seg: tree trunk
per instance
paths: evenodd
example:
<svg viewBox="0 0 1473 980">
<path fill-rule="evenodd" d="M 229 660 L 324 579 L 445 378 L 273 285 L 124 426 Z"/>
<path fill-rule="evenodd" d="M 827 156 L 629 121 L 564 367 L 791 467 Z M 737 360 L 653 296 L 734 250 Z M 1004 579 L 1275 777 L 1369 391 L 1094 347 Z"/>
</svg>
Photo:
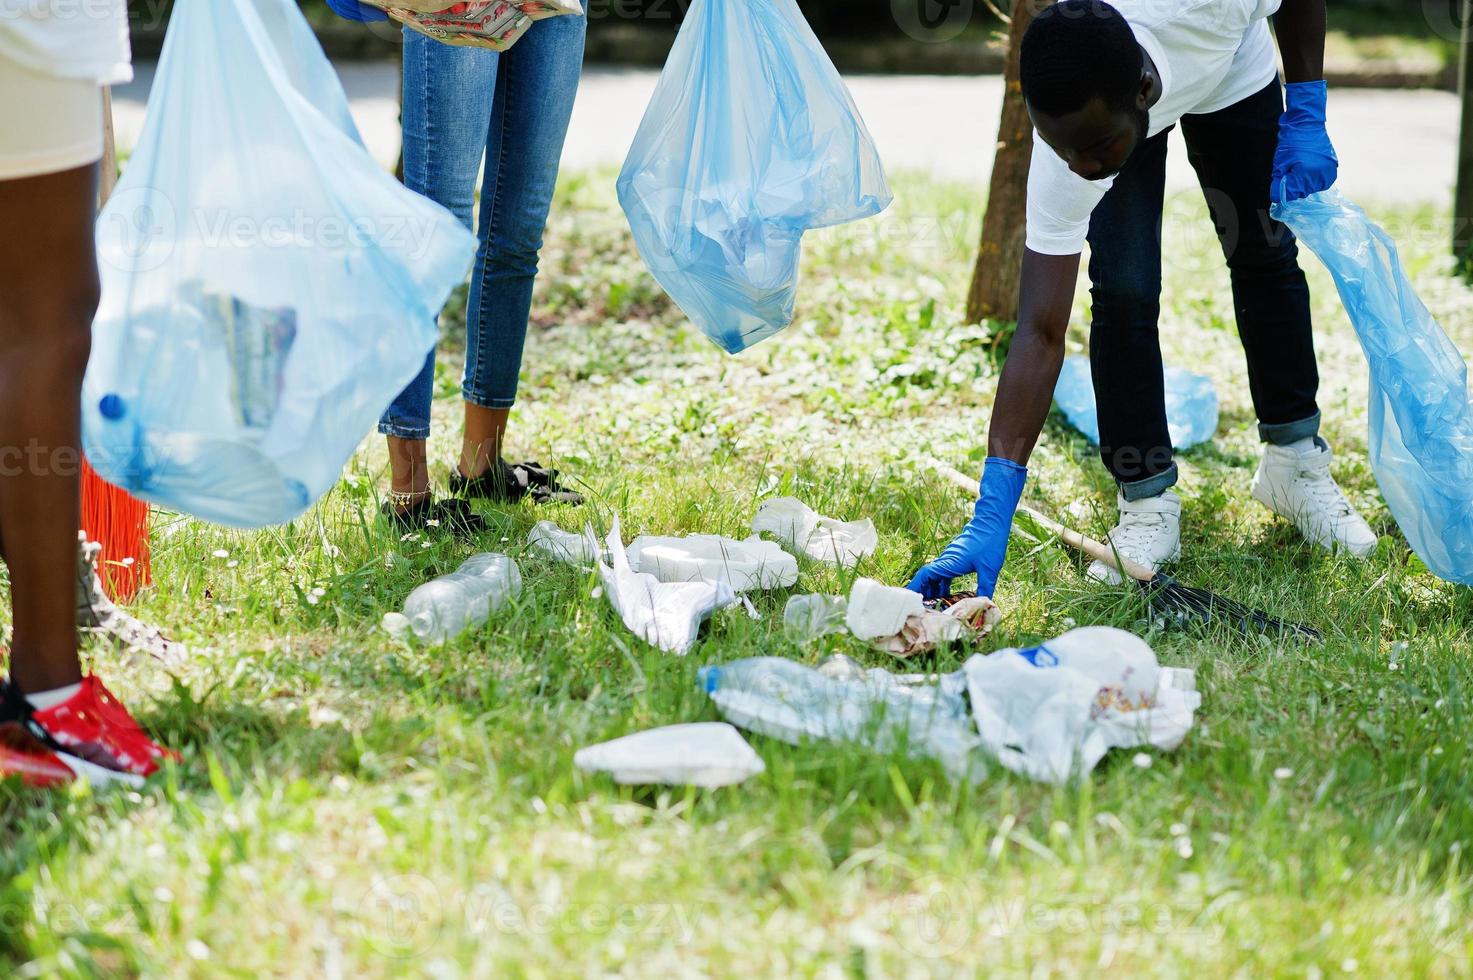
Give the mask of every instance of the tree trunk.
<svg viewBox="0 0 1473 980">
<path fill-rule="evenodd" d="M 1463 3 L 1459 77 L 1459 92 L 1461 107 L 1456 183 L 1452 225 L 1452 247 L 1459 269 L 1465 276 L 1473 274 L 1473 22 L 1473 0 Z"/>
<path fill-rule="evenodd" d="M 1017 319 L 1019 276 L 1025 237 L 1026 189 L 1032 146 L 1032 130 L 1019 84 L 1019 54 L 1022 38 L 1038 7 L 1037 0 L 1016 0 L 1012 11 L 1004 78 L 1005 90 L 981 240 L 968 295 L 967 318 L 971 323 L 987 319 L 1012 321 Z"/>
</svg>

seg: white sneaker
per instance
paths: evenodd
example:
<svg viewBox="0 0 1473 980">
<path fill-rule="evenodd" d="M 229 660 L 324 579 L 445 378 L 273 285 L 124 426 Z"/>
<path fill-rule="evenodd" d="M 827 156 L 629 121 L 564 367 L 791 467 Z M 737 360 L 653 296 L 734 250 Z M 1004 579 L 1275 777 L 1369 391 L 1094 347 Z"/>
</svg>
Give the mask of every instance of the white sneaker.
<svg viewBox="0 0 1473 980">
<path fill-rule="evenodd" d="M 1276 514 L 1291 520 L 1308 540 L 1327 549 L 1342 548 L 1359 557 L 1367 556 L 1374 550 L 1378 538 L 1352 506 L 1330 474 L 1332 453 L 1325 440 L 1315 437 L 1314 448 L 1302 453 L 1291 447 L 1268 445 L 1252 482 L 1252 495 Z"/>
<path fill-rule="evenodd" d="M 1166 491 L 1157 496 L 1129 502 L 1122 496 L 1116 497 L 1120 513 L 1120 523 L 1109 533 L 1109 541 L 1120 555 L 1155 570 L 1164 564 L 1177 560 L 1180 555 L 1180 499 L 1174 492 Z M 1111 584 L 1119 584 L 1123 578 L 1115 569 L 1096 560 L 1088 568 L 1086 573 L 1090 578 Z"/>
</svg>

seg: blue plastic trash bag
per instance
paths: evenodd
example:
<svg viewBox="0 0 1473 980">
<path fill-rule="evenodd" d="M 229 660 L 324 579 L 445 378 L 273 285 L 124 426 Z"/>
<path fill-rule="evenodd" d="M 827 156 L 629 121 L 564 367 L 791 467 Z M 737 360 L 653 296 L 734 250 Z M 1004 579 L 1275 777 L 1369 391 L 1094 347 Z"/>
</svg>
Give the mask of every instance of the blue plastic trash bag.
<svg viewBox="0 0 1473 980">
<path fill-rule="evenodd" d="M 1166 367 L 1164 376 L 1166 408 L 1169 434 L 1174 448 L 1185 449 L 1206 441 L 1214 434 L 1218 420 L 1218 401 L 1211 378 L 1174 367 Z M 1069 356 L 1063 363 L 1054 394 L 1054 399 L 1070 424 L 1087 437 L 1092 444 L 1099 444 L 1098 420 L 1089 360 L 1081 356 Z"/>
<path fill-rule="evenodd" d="M 1333 187 L 1303 199 L 1272 206 L 1272 216 L 1283 222 L 1321 259 L 1333 277 L 1369 365 L 1369 458 L 1384 498 L 1414 551 L 1435 574 L 1451 581 L 1473 585 L 1473 409 L 1469 402 L 1464 359 L 1413 291 L 1390 237 Z"/>
<path fill-rule="evenodd" d="M 695 324 L 726 352 L 735 353 L 787 327 L 793 316 L 803 232 L 878 214 L 892 198 L 872 141 L 842 81 L 793 0 L 693 0 L 616 184 L 640 253 L 656 279 Z"/>
<path fill-rule="evenodd" d="M 437 312 L 468 268 L 476 241 L 448 211 L 405 188 L 375 164 L 360 141 L 336 76 L 293 0 L 181 0 L 175 5 L 138 145 L 97 226 L 103 292 L 83 391 L 84 451 L 101 476 L 151 502 L 222 524 L 251 528 L 292 520 L 326 492 L 383 410 L 421 368 L 435 340 Z"/>
</svg>

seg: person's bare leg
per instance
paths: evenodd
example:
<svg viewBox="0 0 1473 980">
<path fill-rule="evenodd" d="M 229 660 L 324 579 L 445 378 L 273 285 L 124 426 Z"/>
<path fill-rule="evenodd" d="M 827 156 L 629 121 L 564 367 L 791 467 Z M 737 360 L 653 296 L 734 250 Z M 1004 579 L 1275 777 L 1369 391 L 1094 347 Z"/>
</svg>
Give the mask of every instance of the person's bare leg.
<svg viewBox="0 0 1473 980">
<path fill-rule="evenodd" d="M 389 436 L 387 442 L 391 471 L 391 489 L 396 495 L 403 494 L 412 495 L 407 498 L 397 498 L 394 505 L 401 513 L 430 495 L 429 478 L 427 464 L 426 440 L 407 439 Z"/>
<path fill-rule="evenodd" d="M 26 692 L 46 691 L 75 683 L 81 678 L 75 617 L 75 583 L 80 512 L 80 400 L 99 288 L 93 237 L 97 172 L 96 166 L 0 183 L 0 364 L 0 519 L 10 577 L 14 627 L 10 659 L 11 678 Z"/>
<path fill-rule="evenodd" d="M 464 402 L 465 417 L 463 441 L 459 469 L 462 476 L 473 478 L 482 474 L 501 456 L 502 444 L 510 410 L 486 407 Z"/>
</svg>

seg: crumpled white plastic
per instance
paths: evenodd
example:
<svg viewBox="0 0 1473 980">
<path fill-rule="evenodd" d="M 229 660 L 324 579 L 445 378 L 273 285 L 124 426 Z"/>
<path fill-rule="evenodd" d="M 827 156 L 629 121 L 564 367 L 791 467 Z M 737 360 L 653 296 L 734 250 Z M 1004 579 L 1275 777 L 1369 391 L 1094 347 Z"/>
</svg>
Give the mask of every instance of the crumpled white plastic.
<svg viewBox="0 0 1473 980">
<path fill-rule="evenodd" d="M 733 785 L 765 771 L 765 763 L 733 726 L 724 722 L 704 722 L 667 726 L 640 732 L 580 749 L 574 756 L 575 767 L 587 772 L 608 772 L 617 783 L 634 785 L 655 784 L 691 785 L 708 788 Z"/>
<path fill-rule="evenodd" d="M 622 541 L 619 521 L 616 516 L 606 541 L 612 565 L 598 561 L 598 573 L 609 601 L 625 623 L 637 636 L 664 650 L 684 656 L 694 642 L 701 623 L 715 610 L 735 604 L 738 600 L 730 585 L 725 582 L 703 580 L 673 583 L 661 582 L 656 576 L 633 569 Z M 585 531 L 589 547 L 597 551 L 597 540 L 590 524 Z"/>
<path fill-rule="evenodd" d="M 1087 627 L 1068 632 L 1028 652 L 1011 648 L 970 658 L 963 667 L 972 710 L 984 749 L 1009 770 L 1055 785 L 1092 770 L 1109 749 L 1149 745 L 1166 751 L 1178 747 L 1191 727 L 1202 697 L 1194 690 L 1190 671 L 1177 668 L 1161 669 L 1150 646 L 1133 634 L 1109 627 Z"/>
<path fill-rule="evenodd" d="M 872 640 L 897 634 L 904 628 L 910 616 L 924 614 L 927 610 L 919 593 L 904 588 L 887 586 L 873 579 L 861 578 L 853 584 L 846 608 L 846 625 L 852 634 L 861 639 Z"/>
<path fill-rule="evenodd" d="M 629 545 L 628 554 L 631 565 L 642 572 L 654 575 L 664 582 L 706 580 L 726 582 L 736 592 L 790 587 L 798 582 L 797 560 L 775 543 L 753 536 L 743 541 L 711 534 L 694 534 L 685 536 L 640 536 Z"/>
<path fill-rule="evenodd" d="M 844 567 L 852 567 L 863 557 L 873 553 L 878 545 L 878 535 L 872 520 L 867 518 L 857 521 L 845 522 L 820 515 L 796 498 L 782 497 L 769 500 L 760 505 L 752 521 L 753 532 L 767 532 L 791 544 L 812 558 L 831 562 Z"/>
<path fill-rule="evenodd" d="M 536 523 L 529 534 L 527 544 L 529 549 L 547 558 L 582 567 L 591 567 L 604 557 L 596 542 L 582 534 L 563 530 L 551 521 L 542 520 Z"/>
</svg>

